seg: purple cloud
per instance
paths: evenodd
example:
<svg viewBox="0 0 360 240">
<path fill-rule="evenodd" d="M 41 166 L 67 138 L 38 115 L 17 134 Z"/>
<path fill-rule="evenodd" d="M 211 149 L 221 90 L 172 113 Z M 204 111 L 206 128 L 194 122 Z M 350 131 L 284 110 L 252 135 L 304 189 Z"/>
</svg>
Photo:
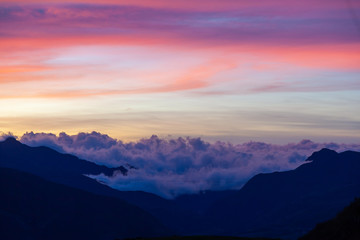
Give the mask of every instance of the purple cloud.
<svg viewBox="0 0 360 240">
<path fill-rule="evenodd" d="M 4 141 L 5 140 L 9 137 L 18 138 L 11 132 L 4 132 L 0 131 L 0 141 Z"/>
<path fill-rule="evenodd" d="M 258 42 L 264 44 L 264 38 L 267 43 L 296 44 L 300 42 L 305 43 L 328 43 L 349 42 L 356 43 L 358 39 L 358 32 L 352 21 L 348 10 L 345 5 L 341 7 L 337 6 L 326 7 L 310 2 L 298 8 L 288 5 L 269 4 L 265 7 L 260 5 L 243 6 L 240 2 L 237 9 L 229 10 L 209 11 L 142 7 L 138 6 L 87 4 L 48 5 L 44 4 L 22 6 L 18 5 L 14 6 L 10 5 L 0 6 L 0 17 L 2 24 L 0 33 L 5 36 L 22 36 L 31 33 L 32 36 L 88 36 L 95 35 L 140 36 L 150 38 L 155 37 L 172 38 L 193 41 L 203 41 L 222 44 L 233 43 L 254 43 Z"/>
<path fill-rule="evenodd" d="M 236 145 L 224 142 L 208 143 L 199 138 L 162 139 L 156 136 L 145 138 L 135 142 L 124 143 L 107 135 L 96 132 L 73 135 L 61 133 L 57 136 L 50 133 L 35 133 L 31 132 L 24 134 L 21 138 L 21 142 L 33 146 L 48 146 L 60 151 L 73 154 L 81 158 L 100 164 L 115 167 L 122 165 L 128 167 L 130 172 L 125 176 L 119 173 L 112 177 L 102 175 L 96 176 L 90 176 L 114 188 L 121 190 L 133 191 L 137 190 L 155 193 L 166 198 L 172 198 L 185 193 L 195 193 L 205 190 L 239 189 L 249 178 L 258 173 L 263 172 L 281 171 L 292 169 L 302 164 L 311 153 L 325 147 L 338 151 L 351 150 L 360 151 L 360 144 L 315 143 L 309 140 L 303 140 L 298 143 L 291 143 L 283 145 L 277 145 L 260 142 L 250 142 Z"/>
</svg>

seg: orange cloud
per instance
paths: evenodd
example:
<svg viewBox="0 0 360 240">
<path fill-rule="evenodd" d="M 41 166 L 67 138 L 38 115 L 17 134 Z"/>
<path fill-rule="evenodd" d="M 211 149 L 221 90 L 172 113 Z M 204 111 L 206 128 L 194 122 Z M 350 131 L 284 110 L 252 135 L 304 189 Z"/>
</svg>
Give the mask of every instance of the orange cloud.
<svg viewBox="0 0 360 240">
<path fill-rule="evenodd" d="M 0 75 L 8 74 L 21 73 L 25 73 L 42 71 L 47 70 L 50 68 L 45 66 L 26 65 L 16 65 L 14 66 L 6 66 L 2 68 L 0 68 Z"/>
<path fill-rule="evenodd" d="M 45 60 L 53 55 L 55 49 L 77 46 L 84 46 L 80 43 L 96 44 L 107 46 L 120 46 L 137 44 L 151 48 L 153 43 L 144 41 L 132 42 L 124 39 L 108 38 L 99 37 L 88 39 L 80 38 L 44 39 L 32 39 L 33 42 L 0 40 L 0 52 L 5 56 L 11 56 L 13 64 L 0 67 L 0 84 L 28 82 L 32 81 L 36 82 L 55 83 L 47 87 L 43 86 L 31 91 L 26 91 L 19 88 L 15 91 L 4 93 L 4 87 L 0 98 L 4 99 L 9 98 L 81 98 L 99 96 L 138 94 L 148 94 L 205 89 L 217 83 L 209 82 L 212 77 L 221 74 L 225 71 L 235 68 L 248 61 L 256 66 L 260 65 L 259 72 L 270 74 L 277 69 L 266 68 L 266 63 L 272 62 L 272 66 L 292 65 L 299 68 L 332 71 L 354 71 L 360 69 L 360 44 L 312 46 L 267 46 L 256 44 L 223 46 L 222 48 L 218 46 L 211 48 L 205 45 L 203 50 L 190 42 L 186 45 L 175 42 L 167 42 L 162 38 L 155 39 L 162 42 L 171 51 L 181 51 L 181 47 L 188 52 L 195 51 L 193 55 L 208 53 L 213 57 L 220 55 L 224 57 L 220 60 L 214 60 L 207 63 L 189 68 L 185 71 L 179 70 L 180 73 L 172 74 L 162 77 L 157 81 L 151 81 L 166 73 L 161 69 L 153 69 L 152 75 L 141 76 L 142 72 L 129 74 L 129 79 L 150 79 L 150 82 L 141 82 L 142 86 L 134 87 L 124 85 L 116 87 L 99 82 L 105 81 L 106 77 L 111 77 L 114 72 L 102 72 L 102 68 L 93 69 L 105 77 L 92 84 L 90 89 L 82 88 L 79 81 L 75 88 L 70 79 L 81 79 L 81 74 L 90 74 L 87 66 L 73 66 L 49 65 L 43 61 L 36 62 L 37 65 L 15 64 L 22 61 L 23 54 L 29 58 L 22 62 L 32 62 L 30 54 L 24 52 L 40 54 L 42 50 L 50 56 L 40 56 Z M 263 82 L 254 79 L 254 85 L 258 86 L 257 91 L 264 92 L 277 90 L 282 91 L 276 84 Z M 73 68 L 67 76 L 61 68 Z M 70 89 L 58 89 L 54 86 L 66 86 Z M 12 52 L 5 51 L 6 47 L 11 48 Z M 296 85 L 289 90 L 296 91 Z M 245 76 L 238 76 L 240 81 Z M 243 58 L 251 55 L 251 59 Z M 185 67 L 179 65 L 180 70 Z"/>
<path fill-rule="evenodd" d="M 211 52 L 225 52 L 231 55 L 245 53 L 261 57 L 267 57 L 276 61 L 288 62 L 306 67 L 317 68 L 350 69 L 356 70 L 360 68 L 360 43 L 346 44 L 340 44 L 308 45 L 300 46 L 296 45 L 292 46 L 279 44 L 245 43 L 233 43 L 222 46 L 218 45 L 214 46 L 194 41 L 182 39 L 173 39 L 167 36 L 158 36 L 143 38 L 139 38 L 135 36 L 130 37 L 118 36 L 90 36 L 84 37 L 28 38 L 24 39 L 20 38 L 12 38 L 0 39 L 0 54 L 7 55 L 8 53 L 32 51 L 43 49 L 56 49 L 64 47 L 79 46 L 92 46 L 96 45 L 103 46 L 137 46 L 160 47 L 171 50 L 190 49 L 203 50 Z"/>
<path fill-rule="evenodd" d="M 26 92 L 16 92 L 0 96 L 1 99 L 16 98 L 78 98 L 98 96 L 118 95 L 135 94 L 146 94 L 161 93 L 183 91 L 198 89 L 207 87 L 210 84 L 209 79 L 217 74 L 235 67 L 236 65 L 232 62 L 228 60 L 222 60 L 218 59 L 190 69 L 180 75 L 181 76 L 175 77 L 174 81 L 171 79 L 167 79 L 158 86 L 149 86 L 130 89 L 126 89 L 126 85 L 122 90 L 120 86 L 118 89 L 77 89 L 65 90 L 47 89 L 45 93 L 41 88 L 34 91 Z M 62 81 L 59 79 L 55 81 Z M 93 87 L 100 87 L 96 85 Z"/>
<path fill-rule="evenodd" d="M 309 69 L 330 70 L 337 71 L 356 70 L 360 69 L 360 43 L 355 43 L 353 44 L 339 44 L 327 45 L 325 44 L 321 46 L 317 45 L 291 46 L 283 45 L 274 45 L 252 44 L 225 46 L 224 47 L 229 54 L 241 53 L 250 55 L 260 60 L 257 65 L 259 71 L 264 70 L 272 70 L 264 63 L 269 62 L 276 64 L 284 63 Z"/>
</svg>

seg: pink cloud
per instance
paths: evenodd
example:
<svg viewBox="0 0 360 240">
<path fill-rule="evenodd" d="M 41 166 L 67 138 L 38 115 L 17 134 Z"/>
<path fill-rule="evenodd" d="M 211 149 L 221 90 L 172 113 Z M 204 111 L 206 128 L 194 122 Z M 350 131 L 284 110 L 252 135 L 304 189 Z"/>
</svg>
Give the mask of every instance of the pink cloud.
<svg viewBox="0 0 360 240">
<path fill-rule="evenodd" d="M 2 25 L 1 32 L 6 37 L 43 37 L 47 38 L 67 36 L 71 37 L 82 36 L 86 38 L 100 35 L 105 36 L 120 36 L 125 38 L 145 38 L 176 39 L 193 42 L 199 41 L 210 45 L 258 42 L 264 44 L 275 44 L 289 45 L 293 44 L 357 42 L 358 33 L 352 22 L 346 7 L 340 8 L 338 4 L 332 5 L 333 1 L 327 2 L 323 5 L 310 2 L 306 4 L 295 1 L 285 4 L 281 1 L 270 1 L 260 4 L 248 3 L 224 10 L 215 9 L 219 2 L 213 5 L 214 9 L 208 12 L 201 11 L 201 7 L 196 11 L 189 11 L 190 6 L 189 2 L 180 1 L 189 8 L 160 8 L 161 4 L 154 4 L 157 8 L 140 5 L 135 6 L 121 5 L 97 5 L 87 4 L 49 5 L 43 4 L 18 6 L 14 7 L 8 6 L 3 7 Z M 230 6 L 237 2 L 229 1 Z M 221 1 L 221 6 L 228 6 Z M 175 4 L 164 4 L 167 6 Z M 198 5 L 204 6 L 204 3 Z"/>
<path fill-rule="evenodd" d="M 159 83 L 133 87 L 103 87 L 95 86 L 91 89 L 81 88 L 40 89 L 24 92 L 20 86 L 17 91 L 8 91 L 2 94 L 0 98 L 65 98 L 133 94 L 157 93 L 196 90 L 210 90 L 206 93 L 226 93 L 227 91 L 208 89 L 217 83 L 208 80 L 234 68 L 239 68 L 247 62 L 246 56 L 253 56 L 252 61 L 260 63 L 270 62 L 290 65 L 308 70 L 341 71 L 357 71 L 360 67 L 360 48 L 358 42 L 358 32 L 353 23 L 346 4 L 337 0 L 325 1 L 232 1 L 198 1 L 194 3 L 190 1 L 153 1 L 107 1 L 103 4 L 93 4 L 95 1 L 78 1 L 76 5 L 69 2 L 52 1 L 45 3 L 41 1 L 17 1 L 12 3 L 0 4 L 2 9 L 0 16 L 0 54 L 9 61 L 0 72 L 0 84 L 31 82 L 41 82 L 68 83 L 68 79 L 77 78 L 92 71 L 82 65 L 72 68 L 74 76 L 65 75 L 63 70 L 68 70 L 63 66 L 45 64 L 46 60 L 51 59 L 59 49 L 83 46 L 141 46 L 151 48 L 165 48 L 170 52 L 187 51 L 196 55 L 198 50 L 210 53 L 212 61 L 182 69 L 182 73 L 172 75 L 167 79 Z M 244 93 L 282 91 L 300 91 L 312 89 L 334 89 L 321 85 L 317 88 L 310 86 L 300 87 L 293 83 L 284 83 L 280 81 L 255 84 L 251 88 L 233 89 L 235 93 Z M 262 67 L 257 70 L 271 75 L 275 73 L 272 69 Z M 357 2 L 352 2 L 352 6 L 355 10 L 360 7 Z M 346 85 L 343 89 L 352 89 L 358 85 Z M 248 78 L 253 76 L 241 76 L 238 81 Z"/>
<path fill-rule="evenodd" d="M 181 9 L 202 11 L 229 10 L 248 8 L 267 8 L 271 7 L 279 9 L 285 9 L 290 8 L 298 11 L 302 10 L 305 11 L 309 9 L 309 4 L 311 4 L 311 8 L 318 9 L 339 8 L 343 8 L 347 6 L 343 1 L 335 0 L 307 0 L 303 1 L 291 0 L 264 0 L 260 1 L 244 0 L 240 1 L 236 0 L 224 0 L 220 1 L 216 0 L 199 0 L 195 2 L 190 0 L 169 1 L 165 0 L 104 0 L 100 3 L 104 4 L 134 6 L 149 8 Z M 46 4 L 66 4 L 70 3 L 72 4 L 76 3 L 83 4 L 98 4 L 99 2 L 95 0 L 78 0 L 74 1 L 70 0 L 48 0 Z M 38 4 L 43 4 L 45 1 L 37 0 L 26 1 L 22 0 L 1 0 L 0 3 Z M 355 6 L 359 6 L 358 2 L 354 0 L 350 0 L 351 4 Z"/>
</svg>

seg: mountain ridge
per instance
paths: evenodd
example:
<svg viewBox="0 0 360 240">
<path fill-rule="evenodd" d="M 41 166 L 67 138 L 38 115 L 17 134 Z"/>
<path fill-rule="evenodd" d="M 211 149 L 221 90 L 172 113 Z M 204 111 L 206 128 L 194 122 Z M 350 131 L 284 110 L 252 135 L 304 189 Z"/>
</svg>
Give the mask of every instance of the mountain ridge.
<svg viewBox="0 0 360 240">
<path fill-rule="evenodd" d="M 186 221 L 189 215 L 185 208 L 179 208 L 175 202 L 162 198 L 154 194 L 140 191 L 119 191 L 108 186 L 100 183 L 94 179 L 84 176 L 84 174 L 94 174 L 99 173 L 101 169 L 109 170 L 104 166 L 98 167 L 97 164 L 82 160 L 72 155 L 60 153 L 47 147 L 30 147 L 21 143 L 13 138 L 10 138 L 0 143 L 0 167 L 12 168 L 21 171 L 30 173 L 50 181 L 96 194 L 122 199 L 131 204 L 141 208 L 157 218 L 169 228 L 173 229 L 178 233 L 183 232 L 186 227 L 193 226 Z M 84 171 L 81 167 L 86 166 L 91 171 Z"/>
<path fill-rule="evenodd" d="M 360 153 L 350 151 L 339 153 L 328 149 L 324 149 L 312 154 L 306 163 L 293 170 L 273 173 L 259 174 L 250 179 L 238 192 L 229 198 L 218 201 L 207 213 L 207 218 L 212 219 L 209 224 L 218 226 L 214 233 L 222 234 L 226 232 L 235 235 L 241 234 L 245 236 L 260 236 L 263 232 L 268 237 L 280 237 L 294 239 L 309 231 L 319 222 L 329 219 L 352 201 L 354 197 L 360 196 L 360 157 Z M 228 216 L 219 222 L 219 216 Z M 256 235 L 250 232 L 257 232 Z"/>
<path fill-rule="evenodd" d="M 305 235 L 298 240 L 316 240 L 320 239 L 333 240 L 356 240 L 360 239 L 360 198 L 356 198 L 350 205 L 346 207 L 340 212 L 336 216 L 336 217 L 325 222 L 317 224 L 315 228 Z"/>
<path fill-rule="evenodd" d="M 346 206 L 355 197 L 360 196 L 360 153 L 352 151 L 347 151 L 339 153 L 329 149 L 324 149 L 313 153 L 300 167 L 289 171 L 259 174 L 250 179 L 239 191 L 221 191 L 217 192 L 207 191 L 202 194 L 181 196 L 173 200 L 164 199 L 156 195 L 144 192 L 122 192 L 111 188 L 85 176 L 85 172 L 98 171 L 104 168 L 93 163 L 89 165 L 86 160 L 82 160 L 68 154 L 62 154 L 46 147 L 30 147 L 20 143 L 14 139 L 0 142 L 0 167 L 8 167 L 39 176 L 47 180 L 100 195 L 121 199 L 144 210 L 149 213 L 178 235 L 227 235 L 251 237 L 267 237 L 291 239 L 295 239 L 309 231 L 318 223 L 329 219 Z M 72 166 L 74 162 L 75 169 L 67 169 Z M 82 169 L 82 166 L 88 166 L 87 170 Z"/>
<path fill-rule="evenodd" d="M 83 174 L 100 174 L 102 173 L 108 176 L 112 176 L 115 171 L 119 171 L 123 174 L 127 174 L 127 169 L 122 166 L 115 168 L 110 168 L 106 166 L 93 163 L 79 158 L 73 155 L 65 153 L 60 153 L 48 147 L 43 146 L 35 147 L 30 147 L 18 141 L 12 137 L 8 137 L 7 139 L 0 143 L 0 147 L 15 150 L 17 151 L 12 153 L 12 157 L 18 157 L 18 153 L 28 154 L 30 149 L 34 149 L 41 150 L 41 154 L 50 155 L 55 158 L 57 162 L 60 155 L 63 157 L 62 162 L 63 166 L 65 164 L 67 168 L 71 165 L 72 168 L 66 169 L 69 171 L 75 172 L 80 172 Z M 46 161 L 41 161 L 41 163 L 47 167 Z M 56 167 L 62 167 L 58 163 Z M 26 164 L 26 161 L 23 161 L 22 164 Z M 54 165 L 50 167 L 55 167 Z M 51 163 L 54 164 L 54 162 Z"/>
</svg>

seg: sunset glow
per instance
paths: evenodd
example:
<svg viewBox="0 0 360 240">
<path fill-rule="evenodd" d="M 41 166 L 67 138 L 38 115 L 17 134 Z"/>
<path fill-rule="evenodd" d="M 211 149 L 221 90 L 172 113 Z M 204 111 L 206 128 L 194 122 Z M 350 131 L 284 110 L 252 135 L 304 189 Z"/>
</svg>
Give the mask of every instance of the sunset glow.
<svg viewBox="0 0 360 240">
<path fill-rule="evenodd" d="M 360 1 L 324 0 L 306 1 L 273 0 L 269 1 L 203 0 L 196 1 L 182 0 L 94 1 L 90 0 L 66 1 L 0 1 L 0 131 L 13 133 L 20 136 L 27 131 L 75 134 L 79 132 L 99 131 L 124 140 L 137 139 L 155 134 L 162 137 L 173 136 L 198 136 L 211 141 L 219 140 L 235 142 L 256 140 L 286 143 L 307 138 L 324 141 L 355 142 L 360 134 L 360 48 Z"/>
</svg>

